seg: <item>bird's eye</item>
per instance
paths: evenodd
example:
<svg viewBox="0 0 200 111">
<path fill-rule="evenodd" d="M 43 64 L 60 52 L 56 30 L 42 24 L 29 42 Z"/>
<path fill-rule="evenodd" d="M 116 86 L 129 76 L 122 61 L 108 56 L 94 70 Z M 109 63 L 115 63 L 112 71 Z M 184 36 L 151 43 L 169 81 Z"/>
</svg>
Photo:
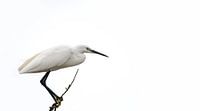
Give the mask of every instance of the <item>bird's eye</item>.
<svg viewBox="0 0 200 111">
<path fill-rule="evenodd" d="M 90 48 L 86 47 L 87 50 L 90 50 Z"/>
</svg>

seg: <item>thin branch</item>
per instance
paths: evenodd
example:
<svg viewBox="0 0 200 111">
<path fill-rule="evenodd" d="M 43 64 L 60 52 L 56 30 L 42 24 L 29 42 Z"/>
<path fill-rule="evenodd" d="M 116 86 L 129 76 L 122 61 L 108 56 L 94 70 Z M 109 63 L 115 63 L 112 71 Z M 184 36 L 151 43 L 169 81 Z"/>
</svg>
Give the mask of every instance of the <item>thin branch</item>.
<svg viewBox="0 0 200 111">
<path fill-rule="evenodd" d="M 75 79 L 77 74 L 78 74 L 79 69 L 77 69 L 76 73 L 72 81 L 66 89 L 64 93 L 63 93 L 61 97 L 63 97 L 65 94 L 69 89 L 72 85 Z"/>
<path fill-rule="evenodd" d="M 72 81 L 69 85 L 61 96 L 60 99 L 56 99 L 58 100 L 54 103 L 52 105 L 49 110 L 50 111 L 56 111 L 56 107 L 57 108 L 62 104 L 60 103 L 64 100 L 62 99 L 63 97 L 70 88 L 75 80 L 76 76 L 78 73 L 79 69 L 77 69 L 76 73 Z"/>
</svg>

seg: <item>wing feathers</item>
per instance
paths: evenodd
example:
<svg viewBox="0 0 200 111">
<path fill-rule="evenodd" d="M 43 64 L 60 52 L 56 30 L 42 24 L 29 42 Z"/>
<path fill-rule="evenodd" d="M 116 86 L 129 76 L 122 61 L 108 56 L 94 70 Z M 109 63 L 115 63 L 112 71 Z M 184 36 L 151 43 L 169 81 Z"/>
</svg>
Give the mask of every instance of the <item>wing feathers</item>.
<svg viewBox="0 0 200 111">
<path fill-rule="evenodd" d="M 29 59 L 24 62 L 19 68 L 19 72 L 22 73 L 28 73 L 45 72 L 51 70 L 56 70 L 60 68 L 71 56 L 72 52 L 70 48 L 65 46 L 59 46 L 54 48 L 48 49 L 40 53 L 35 55 Z"/>
</svg>

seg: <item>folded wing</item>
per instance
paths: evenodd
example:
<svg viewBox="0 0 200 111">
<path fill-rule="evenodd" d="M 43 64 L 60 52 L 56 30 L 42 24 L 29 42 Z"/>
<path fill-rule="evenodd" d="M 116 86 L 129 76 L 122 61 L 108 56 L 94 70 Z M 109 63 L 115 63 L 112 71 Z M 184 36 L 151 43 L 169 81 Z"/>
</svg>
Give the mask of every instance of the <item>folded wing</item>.
<svg viewBox="0 0 200 111">
<path fill-rule="evenodd" d="M 68 61 L 72 54 L 71 48 L 70 48 L 66 46 L 58 46 L 60 47 L 56 47 L 49 49 L 45 50 L 37 54 L 24 62 L 18 69 L 20 73 L 30 73 L 45 72 L 60 69 L 64 63 Z"/>
</svg>

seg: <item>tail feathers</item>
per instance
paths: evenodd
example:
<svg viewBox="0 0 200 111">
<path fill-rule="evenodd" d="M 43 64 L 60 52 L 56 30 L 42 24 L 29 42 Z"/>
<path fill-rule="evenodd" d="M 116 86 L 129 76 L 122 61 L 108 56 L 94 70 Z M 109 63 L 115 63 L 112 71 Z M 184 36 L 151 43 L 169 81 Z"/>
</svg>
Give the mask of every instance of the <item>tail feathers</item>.
<svg viewBox="0 0 200 111">
<path fill-rule="evenodd" d="M 25 73 L 29 72 L 24 69 L 29 65 L 27 64 L 30 64 L 33 59 L 38 55 L 39 55 L 39 53 L 35 55 L 24 62 L 18 69 L 18 70 L 20 74 Z"/>
<path fill-rule="evenodd" d="M 22 67 L 19 67 L 18 70 L 19 74 L 27 73 L 25 70 L 24 71 Z"/>
</svg>

